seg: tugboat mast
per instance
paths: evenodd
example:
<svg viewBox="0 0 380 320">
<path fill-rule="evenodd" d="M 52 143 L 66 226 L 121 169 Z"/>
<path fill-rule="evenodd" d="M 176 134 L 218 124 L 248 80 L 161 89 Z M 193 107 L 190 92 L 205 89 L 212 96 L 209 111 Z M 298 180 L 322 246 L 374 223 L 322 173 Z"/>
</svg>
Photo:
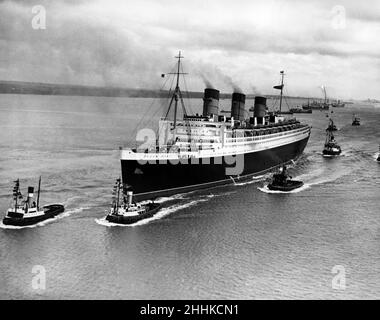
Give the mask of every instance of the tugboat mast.
<svg viewBox="0 0 380 320">
<path fill-rule="evenodd" d="M 37 199 L 37 210 L 39 210 L 39 204 L 40 194 L 41 180 L 41 175 L 39 178 L 38 190 Z"/>
<path fill-rule="evenodd" d="M 13 190 L 13 194 L 15 202 L 15 210 L 17 213 L 17 208 L 19 193 L 20 195 L 19 188 L 19 179 L 15 180 L 17 181 L 13 181 L 15 182 L 15 186 Z"/>
<path fill-rule="evenodd" d="M 117 215 L 119 212 L 119 204 L 120 192 L 120 188 L 121 180 L 119 177 L 117 180 L 117 194 L 116 205 Z"/>
</svg>

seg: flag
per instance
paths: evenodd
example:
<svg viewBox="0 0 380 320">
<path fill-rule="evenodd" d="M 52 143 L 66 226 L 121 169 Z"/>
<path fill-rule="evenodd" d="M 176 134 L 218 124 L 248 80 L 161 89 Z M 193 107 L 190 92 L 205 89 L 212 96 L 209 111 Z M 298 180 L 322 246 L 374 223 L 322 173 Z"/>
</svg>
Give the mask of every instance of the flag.
<svg viewBox="0 0 380 320">
<path fill-rule="evenodd" d="M 272 87 L 275 89 L 279 89 L 279 90 L 283 89 L 283 86 L 285 85 L 279 85 Z"/>
</svg>

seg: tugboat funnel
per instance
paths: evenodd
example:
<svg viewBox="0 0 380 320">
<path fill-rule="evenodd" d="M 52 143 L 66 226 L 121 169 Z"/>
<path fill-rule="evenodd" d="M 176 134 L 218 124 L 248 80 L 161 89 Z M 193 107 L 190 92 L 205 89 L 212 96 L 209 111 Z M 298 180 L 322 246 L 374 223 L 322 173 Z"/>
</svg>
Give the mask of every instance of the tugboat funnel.
<svg viewBox="0 0 380 320">
<path fill-rule="evenodd" d="M 31 206 L 33 202 L 34 192 L 34 187 L 28 187 L 28 205 Z"/>
</svg>

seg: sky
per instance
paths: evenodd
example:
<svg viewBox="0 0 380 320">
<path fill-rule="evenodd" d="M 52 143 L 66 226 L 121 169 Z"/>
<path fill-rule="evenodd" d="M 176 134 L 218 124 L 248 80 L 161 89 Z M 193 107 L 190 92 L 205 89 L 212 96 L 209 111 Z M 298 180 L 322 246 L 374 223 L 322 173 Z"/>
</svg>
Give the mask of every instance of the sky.
<svg viewBox="0 0 380 320">
<path fill-rule="evenodd" d="M 172 71 L 176 61 L 174 57 L 180 49 L 183 55 L 183 71 L 187 73 L 185 86 L 189 90 L 200 91 L 210 85 L 227 94 L 238 88 L 246 94 L 277 94 L 272 86 L 279 83 L 281 70 L 285 71 L 286 94 L 302 96 L 322 97 L 321 86 L 325 86 L 329 97 L 343 99 L 355 99 L 380 98 L 380 0 L 374 0 L 330 0 L 112 0 L 66 0 L 58 1 L 34 0 L 0 1 L 0 80 L 8 80 L 156 89 L 162 87 L 164 80 L 160 74 Z M 42 6 L 46 14 L 45 29 L 38 29 L 43 21 L 36 18 L 42 11 L 31 8 L 37 5 Z"/>
</svg>

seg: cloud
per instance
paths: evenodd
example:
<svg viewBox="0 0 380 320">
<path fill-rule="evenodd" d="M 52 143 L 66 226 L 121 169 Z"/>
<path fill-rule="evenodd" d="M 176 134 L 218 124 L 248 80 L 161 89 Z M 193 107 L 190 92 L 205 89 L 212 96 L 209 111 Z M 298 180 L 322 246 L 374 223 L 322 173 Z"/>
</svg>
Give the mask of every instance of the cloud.
<svg viewBox="0 0 380 320">
<path fill-rule="evenodd" d="M 160 74 L 170 71 L 174 62 L 173 57 L 180 48 L 186 57 L 184 67 L 190 74 L 188 81 L 191 90 L 202 90 L 206 83 L 226 92 L 239 88 L 244 91 L 270 92 L 273 84 L 277 79 L 279 70 L 285 69 L 292 94 L 316 94 L 316 87 L 327 82 L 337 96 L 346 98 L 357 97 L 378 97 L 379 77 L 379 60 L 380 44 L 376 37 L 380 32 L 380 24 L 378 20 L 379 2 L 371 0 L 367 2 L 341 1 L 345 14 L 344 28 L 334 28 L 335 1 L 268 0 L 264 1 L 241 0 L 237 1 L 217 0 L 200 1 L 148 0 L 114 0 L 51 1 L 41 0 L 38 4 L 45 5 L 47 14 L 47 30 L 35 30 L 31 27 L 32 11 L 35 1 L 0 1 L 2 16 L 0 23 L 0 79 L 95 85 L 105 85 L 158 88 L 161 84 Z"/>
</svg>

